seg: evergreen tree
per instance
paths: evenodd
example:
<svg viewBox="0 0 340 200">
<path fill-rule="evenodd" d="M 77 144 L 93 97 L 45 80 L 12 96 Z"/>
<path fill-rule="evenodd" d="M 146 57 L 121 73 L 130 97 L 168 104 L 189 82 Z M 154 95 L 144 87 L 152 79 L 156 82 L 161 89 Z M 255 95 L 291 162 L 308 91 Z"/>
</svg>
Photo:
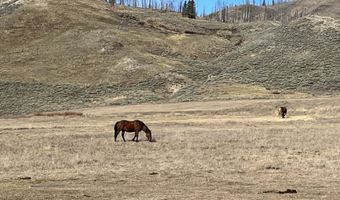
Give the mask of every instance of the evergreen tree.
<svg viewBox="0 0 340 200">
<path fill-rule="evenodd" d="M 189 0 L 187 8 L 188 12 L 187 10 L 188 14 L 188 17 L 194 19 L 196 18 L 196 9 L 194 0 Z"/>
<path fill-rule="evenodd" d="M 188 5 L 186 0 L 184 2 L 184 4 L 182 10 L 182 16 L 184 17 L 188 17 Z"/>
<path fill-rule="evenodd" d="M 192 12 L 192 0 L 189 0 L 187 6 L 187 17 L 191 18 L 190 17 Z"/>
<path fill-rule="evenodd" d="M 193 7 L 192 5 L 193 9 L 193 18 L 196 18 L 197 13 L 196 12 L 196 6 L 194 0 L 192 0 Z"/>
<path fill-rule="evenodd" d="M 266 6 L 266 2 L 267 1 L 263 0 L 262 6 Z"/>
<path fill-rule="evenodd" d="M 116 3 L 115 4 L 116 0 L 107 0 L 108 3 L 110 3 L 111 7 L 114 7 Z"/>
</svg>

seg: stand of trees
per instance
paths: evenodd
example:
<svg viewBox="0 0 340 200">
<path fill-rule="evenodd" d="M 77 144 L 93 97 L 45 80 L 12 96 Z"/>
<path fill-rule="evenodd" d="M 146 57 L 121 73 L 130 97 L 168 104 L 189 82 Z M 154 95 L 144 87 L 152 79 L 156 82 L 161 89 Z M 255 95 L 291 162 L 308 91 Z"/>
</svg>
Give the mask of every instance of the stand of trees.
<svg viewBox="0 0 340 200">
<path fill-rule="evenodd" d="M 284 7 L 280 7 L 280 4 L 284 4 L 288 3 L 294 0 L 261 0 L 258 5 L 254 0 L 245 0 L 245 3 L 242 5 L 226 5 L 221 1 L 216 1 L 214 13 L 207 15 L 203 12 L 202 17 L 206 19 L 219 21 L 221 22 L 242 23 L 254 21 L 274 20 L 283 22 L 287 22 L 300 17 L 304 16 L 305 9 L 296 10 L 295 13 L 287 13 L 287 10 L 283 10 Z"/>
<path fill-rule="evenodd" d="M 205 9 L 203 9 L 203 13 L 201 15 L 202 18 L 210 20 L 214 20 L 222 22 L 235 23 L 241 23 L 254 21 L 273 20 L 287 22 L 304 16 L 305 8 L 296 10 L 294 13 L 287 13 L 287 11 L 280 8 L 280 4 L 284 4 L 295 0 L 261 0 L 257 5 L 255 0 L 244 0 L 244 4 L 240 5 L 226 5 L 224 0 L 217 0 L 215 5 L 215 9 L 212 14 L 206 15 Z M 132 7 L 136 7 L 148 9 L 154 9 L 181 13 L 183 17 L 193 18 L 193 19 L 197 17 L 195 1 L 193 0 L 105 0 L 113 6 L 118 5 Z"/>
<path fill-rule="evenodd" d="M 182 13 L 182 16 L 192 18 L 196 18 L 197 14 L 196 13 L 196 8 L 195 1 L 193 0 L 184 0 L 186 1 L 180 0 L 129 0 L 104 0 L 109 3 L 112 7 L 118 5 L 122 6 L 135 7 L 161 10 Z"/>
<path fill-rule="evenodd" d="M 119 5 L 122 6 L 135 7 L 143 8 L 163 10 L 177 12 L 181 12 L 182 10 L 182 3 L 177 4 L 176 2 L 178 2 L 175 0 L 104 0 L 107 2 L 111 4 L 111 6 Z"/>
<path fill-rule="evenodd" d="M 181 13 L 182 11 L 182 16 L 185 17 L 191 18 L 195 19 L 196 17 L 196 8 L 194 0 L 189 0 L 188 2 L 185 0 L 183 4 L 182 10 Z"/>
</svg>

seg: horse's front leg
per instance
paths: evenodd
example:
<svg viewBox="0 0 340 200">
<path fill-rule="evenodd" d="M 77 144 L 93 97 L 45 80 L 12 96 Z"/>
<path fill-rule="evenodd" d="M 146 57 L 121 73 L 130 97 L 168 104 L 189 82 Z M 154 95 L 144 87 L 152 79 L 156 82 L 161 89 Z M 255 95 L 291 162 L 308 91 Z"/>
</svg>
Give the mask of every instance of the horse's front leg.
<svg viewBox="0 0 340 200">
<path fill-rule="evenodd" d="M 122 136 L 124 143 L 126 141 L 125 138 L 125 131 L 122 131 Z"/>
<path fill-rule="evenodd" d="M 139 132 L 137 131 L 136 130 L 134 140 L 136 137 L 136 141 L 134 142 L 139 142 L 138 139 Z"/>
</svg>

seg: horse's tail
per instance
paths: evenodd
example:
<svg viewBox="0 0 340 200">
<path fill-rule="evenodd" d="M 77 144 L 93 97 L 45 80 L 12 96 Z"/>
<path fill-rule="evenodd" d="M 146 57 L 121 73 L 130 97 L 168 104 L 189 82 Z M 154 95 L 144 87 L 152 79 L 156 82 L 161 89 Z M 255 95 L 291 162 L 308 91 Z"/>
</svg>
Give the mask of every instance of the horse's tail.
<svg viewBox="0 0 340 200">
<path fill-rule="evenodd" d="M 112 127 L 114 127 L 114 131 L 116 131 L 118 127 L 116 126 L 118 126 L 118 122 L 116 122 L 114 126 Z"/>
<path fill-rule="evenodd" d="M 114 127 L 114 131 L 113 131 L 115 142 L 117 140 L 118 132 L 119 134 L 118 127 L 118 122 L 116 122 L 114 126 L 112 127 Z"/>
</svg>

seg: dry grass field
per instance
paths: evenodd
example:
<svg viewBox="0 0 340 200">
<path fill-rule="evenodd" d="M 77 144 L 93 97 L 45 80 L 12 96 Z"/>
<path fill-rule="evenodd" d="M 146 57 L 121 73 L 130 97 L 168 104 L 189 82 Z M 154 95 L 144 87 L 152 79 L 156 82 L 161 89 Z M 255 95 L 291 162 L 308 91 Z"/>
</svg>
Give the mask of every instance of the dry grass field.
<svg viewBox="0 0 340 200">
<path fill-rule="evenodd" d="M 177 13 L 119 6 L 113 9 L 102 0 L 0 0 L 0 199 L 158 199 L 340 199 L 340 69 L 339 64 L 340 24 L 337 0 L 307 0 L 288 5 L 287 10 L 293 12 L 308 6 L 307 13 L 316 13 L 322 16 L 306 16 L 288 24 L 271 21 L 237 24 L 184 18 Z M 118 141 L 114 143 L 112 125 L 122 119 L 139 119 L 145 122 L 152 131 L 155 142 L 146 141 L 145 133 L 141 133 L 139 143 Z M 282 120 L 275 112 L 278 106 L 288 106 L 288 117 Z M 126 137 L 131 140 L 134 134 L 129 132 Z M 314 6 L 308 7 L 314 2 L 321 2 Z M 296 193 L 285 193 L 288 189 Z"/>
<path fill-rule="evenodd" d="M 0 199 L 340 199 L 340 96 L 335 96 L 296 99 L 190 102 L 169 104 L 117 106 L 75 110 L 85 115 L 52 116 L 48 115 L 30 116 L 12 119 L 0 119 Z M 144 132 L 140 135 L 141 141 L 136 143 L 130 141 L 123 143 L 120 134 L 118 143 L 113 141 L 112 124 L 119 119 L 139 119 L 144 121 L 152 131 L 156 142 L 147 142 Z M 286 105 L 288 109 L 288 117 L 284 119 L 279 118 L 274 111 L 278 105 Z M 298 193 L 288 194 L 279 194 L 288 189 L 294 189 Z M 128 133 L 126 137 L 131 140 L 133 133 Z"/>
</svg>

